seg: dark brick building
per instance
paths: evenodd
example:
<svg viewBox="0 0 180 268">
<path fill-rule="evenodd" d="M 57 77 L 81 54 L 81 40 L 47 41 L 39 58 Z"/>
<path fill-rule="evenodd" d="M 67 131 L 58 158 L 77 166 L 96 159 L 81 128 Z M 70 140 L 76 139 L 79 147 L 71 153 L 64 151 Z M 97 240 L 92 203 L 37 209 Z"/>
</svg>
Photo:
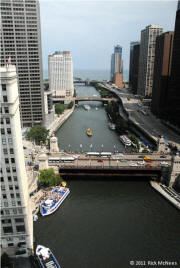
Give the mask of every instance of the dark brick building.
<svg viewBox="0 0 180 268">
<path fill-rule="evenodd" d="M 158 116 L 163 117 L 165 111 L 167 106 L 167 99 L 168 89 L 170 81 L 171 69 L 172 52 L 173 46 L 173 32 L 167 32 L 162 34 L 156 38 L 155 56 L 154 69 L 153 79 L 152 100 L 152 112 Z"/>
<path fill-rule="evenodd" d="M 178 8 L 176 14 L 175 28 L 174 35 L 173 49 L 172 58 L 171 79 L 170 85 L 168 89 L 167 96 L 166 118 L 168 120 L 175 125 L 179 126 L 180 128 L 180 0 L 178 2 Z"/>
</svg>

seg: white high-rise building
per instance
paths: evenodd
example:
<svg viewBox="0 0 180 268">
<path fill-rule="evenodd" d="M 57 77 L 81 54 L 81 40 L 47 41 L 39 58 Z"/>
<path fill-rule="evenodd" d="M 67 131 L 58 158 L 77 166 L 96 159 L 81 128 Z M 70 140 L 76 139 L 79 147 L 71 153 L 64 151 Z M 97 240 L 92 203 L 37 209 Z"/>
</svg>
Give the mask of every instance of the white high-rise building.
<svg viewBox="0 0 180 268">
<path fill-rule="evenodd" d="M 138 83 L 138 89 L 137 91 L 138 95 L 146 96 L 150 96 L 152 93 L 153 80 L 154 62 L 155 55 L 156 37 L 162 34 L 163 30 L 163 28 L 153 24 L 148 26 L 144 29 L 141 32 L 140 53 L 139 62 Z"/>
<path fill-rule="evenodd" d="M 10 255 L 15 255 L 15 252 L 19 251 L 23 256 L 27 256 L 31 253 L 33 246 L 33 225 L 31 204 L 28 192 L 28 180 L 25 167 L 24 154 L 23 149 L 21 127 L 19 107 L 19 100 L 16 69 L 14 65 L 8 65 L 4 67 L 0 67 L 0 78 L 1 82 L 0 85 L 1 117 L 1 167 L 0 171 L 1 179 L 1 248 L 2 252 L 6 252 Z"/>
<path fill-rule="evenodd" d="M 50 85 L 50 89 L 53 93 L 53 97 L 63 98 L 69 97 L 73 97 L 74 92 L 73 79 L 73 64 L 71 55 L 69 51 L 65 51 L 61 52 L 56 52 L 48 57 L 49 80 Z"/>
</svg>

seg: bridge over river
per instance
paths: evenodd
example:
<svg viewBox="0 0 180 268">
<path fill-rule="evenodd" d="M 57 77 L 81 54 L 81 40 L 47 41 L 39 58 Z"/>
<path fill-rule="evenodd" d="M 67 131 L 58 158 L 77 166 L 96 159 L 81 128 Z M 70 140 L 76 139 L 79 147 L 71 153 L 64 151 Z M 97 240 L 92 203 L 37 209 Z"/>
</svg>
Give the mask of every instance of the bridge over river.
<svg viewBox="0 0 180 268">
<path fill-rule="evenodd" d="M 112 155 L 108 157 L 100 156 L 90 156 L 86 154 L 72 155 L 74 154 L 67 154 L 64 156 L 59 158 L 59 161 L 53 163 L 53 157 L 58 159 L 57 154 L 55 154 L 49 158 L 49 166 L 58 169 L 61 176 L 95 176 L 132 177 L 146 177 L 147 179 L 153 177 L 157 179 L 160 179 L 162 172 L 162 168 L 160 165 L 161 162 L 166 162 L 169 167 L 171 163 L 171 159 L 170 155 L 167 155 L 165 161 L 161 158 L 159 154 L 153 154 L 149 157 L 152 159 L 147 162 L 143 161 L 143 157 L 146 155 L 138 154 L 123 154 L 119 157 L 112 153 Z M 74 155 L 75 159 L 71 160 Z M 65 161 L 60 160 L 65 158 Z"/>
<path fill-rule="evenodd" d="M 56 103 L 60 102 L 61 101 L 75 101 L 75 103 L 77 103 L 81 101 L 100 101 L 104 103 L 107 103 L 112 101 L 116 102 L 119 100 L 116 98 L 109 98 L 93 97 L 75 97 L 61 98 L 57 96 L 55 97 L 53 97 L 53 102 Z"/>
</svg>

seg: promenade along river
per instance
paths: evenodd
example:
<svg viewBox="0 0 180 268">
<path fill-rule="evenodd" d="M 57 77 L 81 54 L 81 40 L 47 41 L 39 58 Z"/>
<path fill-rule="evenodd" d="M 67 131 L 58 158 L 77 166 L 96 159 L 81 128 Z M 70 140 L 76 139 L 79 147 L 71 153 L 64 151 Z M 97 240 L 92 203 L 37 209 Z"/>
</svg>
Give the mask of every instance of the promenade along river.
<svg viewBox="0 0 180 268">
<path fill-rule="evenodd" d="M 153 190 L 147 181 L 139 181 L 133 177 L 129 180 L 112 180 L 112 178 L 95 178 L 89 181 L 85 176 L 76 180 L 68 179 L 67 182 L 71 192 L 59 209 L 53 214 L 47 217 L 39 217 L 38 221 L 34 223 L 34 230 L 36 243 L 50 247 L 63 268 L 120 268 L 133 267 L 129 261 L 146 261 L 146 264 L 141 266 L 133 265 L 137 267 L 151 267 L 147 261 L 172 261 L 177 262 L 176 266 L 169 265 L 168 267 L 180 267 L 179 259 L 180 239 L 180 220 L 179 211 L 170 204 L 161 196 Z M 98 112 L 92 108 L 87 113 L 83 108 L 79 107 L 70 118 L 57 133 L 60 143 L 61 148 L 67 148 L 69 143 L 75 151 L 82 143 L 85 150 L 85 144 L 92 143 L 96 149 L 101 148 L 101 144 L 104 144 L 104 148 L 109 151 L 113 148 L 113 144 L 117 144 L 119 150 L 124 150 L 119 142 L 118 135 L 108 129 L 107 124 L 108 120 L 101 104 L 97 104 L 99 108 Z M 78 93 L 82 95 L 88 95 L 89 91 L 96 95 L 97 93 L 94 88 L 78 87 Z M 89 141 L 84 133 L 87 127 L 91 127 L 96 134 L 91 138 L 93 142 Z M 157 267 L 165 267 L 161 265 Z"/>
</svg>

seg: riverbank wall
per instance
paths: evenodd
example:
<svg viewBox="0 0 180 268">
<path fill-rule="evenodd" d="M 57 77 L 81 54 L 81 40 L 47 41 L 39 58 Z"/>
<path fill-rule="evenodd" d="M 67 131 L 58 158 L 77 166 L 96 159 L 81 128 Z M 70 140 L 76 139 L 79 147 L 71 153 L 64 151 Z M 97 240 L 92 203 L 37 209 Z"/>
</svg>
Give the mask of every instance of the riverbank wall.
<svg viewBox="0 0 180 268">
<path fill-rule="evenodd" d="M 50 136 L 60 128 L 64 123 L 72 114 L 75 108 L 75 104 L 71 109 L 66 110 L 59 116 L 56 115 L 56 118 L 48 128 L 49 132 L 49 136 Z"/>
</svg>

